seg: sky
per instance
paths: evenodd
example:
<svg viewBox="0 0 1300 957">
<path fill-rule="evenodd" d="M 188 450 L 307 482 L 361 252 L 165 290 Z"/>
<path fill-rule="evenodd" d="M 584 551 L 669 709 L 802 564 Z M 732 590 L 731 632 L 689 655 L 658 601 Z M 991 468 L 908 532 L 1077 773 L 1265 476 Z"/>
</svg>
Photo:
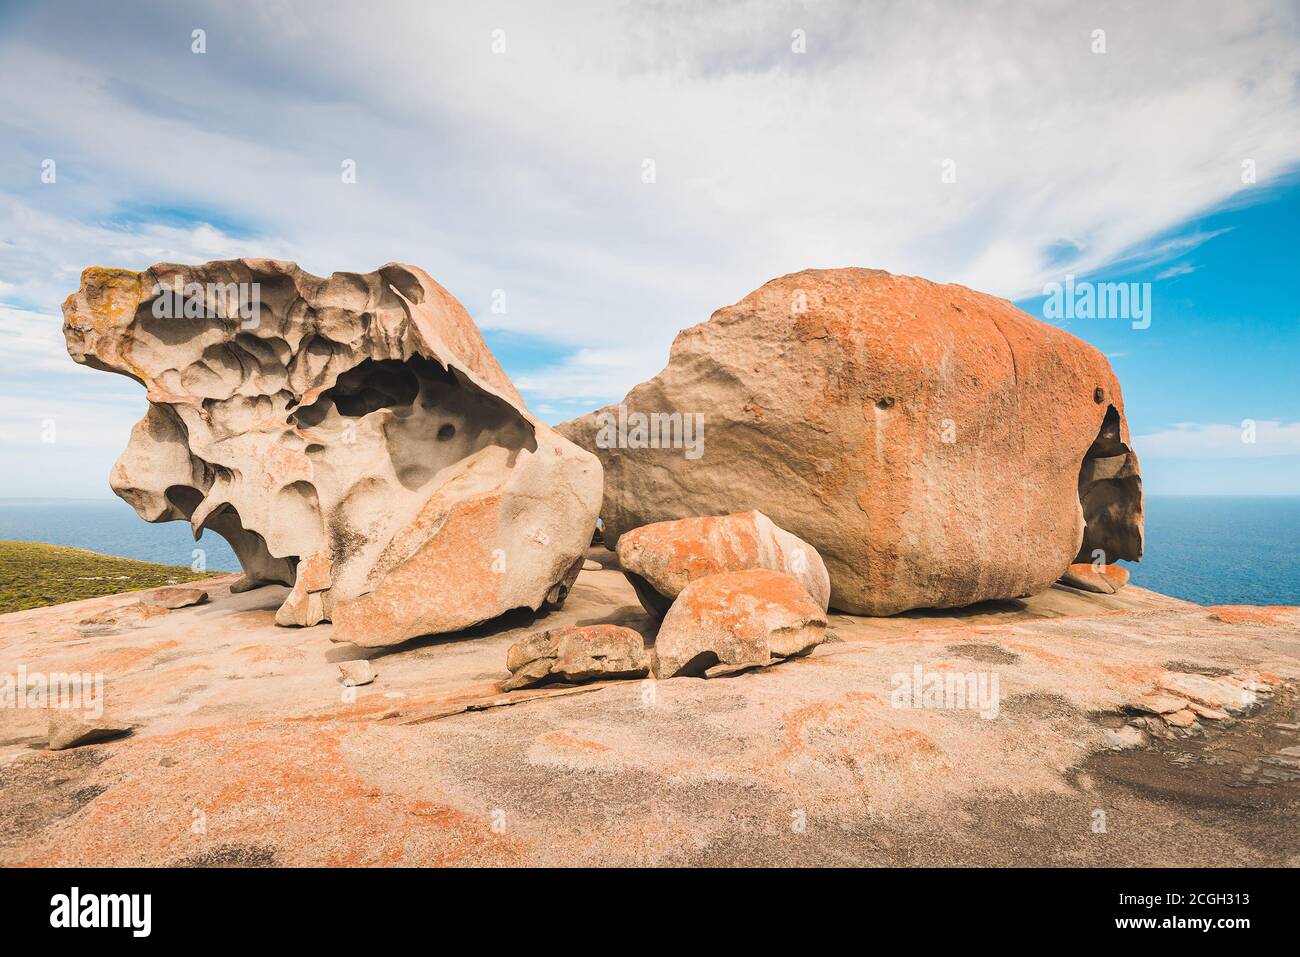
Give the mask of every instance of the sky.
<svg viewBox="0 0 1300 957">
<path fill-rule="evenodd" d="M 1148 494 L 1300 494 L 1300 308 L 1293 290 L 1300 211 L 1300 7 L 1292 2 L 1068 3 L 579 3 L 15 2 L 0 3 L 0 496 L 109 497 L 108 472 L 146 403 L 137 383 L 74 365 L 62 345 L 60 305 L 88 264 L 134 268 L 250 255 L 295 260 L 310 272 L 367 271 L 394 260 L 420 265 L 464 303 L 532 409 L 554 423 L 615 400 L 663 367 L 673 335 L 777 276 L 811 267 L 864 266 L 962 284 L 1000 296 L 1098 346 L 1117 370 Z M 1080 283 L 1136 283 L 1147 318 L 1054 316 L 1049 288 Z"/>
</svg>

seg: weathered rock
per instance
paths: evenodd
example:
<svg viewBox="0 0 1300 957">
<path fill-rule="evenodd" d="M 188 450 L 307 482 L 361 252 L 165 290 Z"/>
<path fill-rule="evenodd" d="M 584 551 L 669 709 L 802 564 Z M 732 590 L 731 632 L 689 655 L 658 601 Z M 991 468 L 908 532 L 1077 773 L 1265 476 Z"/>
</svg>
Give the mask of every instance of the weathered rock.
<svg viewBox="0 0 1300 957">
<path fill-rule="evenodd" d="M 1185 729 L 1189 729 L 1195 727 L 1197 723 L 1196 715 L 1192 710 L 1188 709 L 1177 711 L 1162 716 L 1163 720 L 1169 725 L 1176 728 Z"/>
<path fill-rule="evenodd" d="M 163 605 L 150 602 L 139 601 L 109 609 L 87 618 L 80 623 L 84 626 L 104 626 L 116 624 L 133 624 L 137 622 L 166 615 L 172 610 Z"/>
<path fill-rule="evenodd" d="M 618 560 L 646 610 L 655 615 L 664 616 L 672 602 L 691 581 L 720 572 L 765 569 L 786 573 L 797 579 L 823 611 L 827 611 L 831 588 L 825 566 L 815 548 L 779 527 L 759 511 L 731 515 L 699 517 L 656 523 L 626 532 L 617 543 Z"/>
<path fill-rule="evenodd" d="M 232 592 L 275 581 L 293 586 L 275 618 L 279 625 L 304 625 L 333 620 L 332 638 L 368 646 L 392 644 L 417 635 L 457 630 L 521 606 L 536 609 L 567 596 L 566 580 L 588 546 L 602 490 L 599 463 L 530 414 L 459 302 L 418 268 L 393 264 L 372 273 L 316 277 L 285 261 L 244 259 L 191 266 L 161 264 L 141 273 L 91 267 L 64 306 L 67 349 L 78 362 L 131 377 L 145 385 L 150 406 L 113 471 L 111 485 L 147 521 L 188 520 L 197 536 L 205 527 L 227 538 L 245 570 Z"/>
<path fill-rule="evenodd" d="M 1162 715 L 1186 709 L 1189 703 L 1186 699 L 1176 696 L 1157 692 L 1142 696 L 1131 703 L 1131 707 L 1151 714 Z"/>
<path fill-rule="evenodd" d="M 1116 565 L 1095 565 L 1091 563 L 1076 563 L 1070 565 L 1060 579 L 1061 584 L 1087 591 L 1104 594 L 1113 594 L 1128 583 L 1130 575 L 1127 569 Z"/>
<path fill-rule="evenodd" d="M 650 664 L 641 635 L 632 629 L 616 625 L 602 624 L 580 626 L 574 625 L 532 634 L 510 646 L 506 664 L 512 674 L 501 687 L 507 691 L 551 680 L 561 680 L 574 683 L 596 679 L 639 678 L 649 675 Z"/>
<path fill-rule="evenodd" d="M 582 570 L 587 571 L 598 571 L 603 570 L 603 566 L 599 563 L 590 559 L 584 559 Z"/>
<path fill-rule="evenodd" d="M 201 588 L 181 586 L 169 586 L 155 589 L 149 594 L 149 603 L 172 610 L 205 603 L 209 600 L 208 592 Z"/>
<path fill-rule="evenodd" d="M 1195 673 L 1167 672 L 1159 678 L 1160 687 L 1173 694 L 1181 696 L 1206 707 L 1230 712 L 1243 710 L 1253 705 L 1256 701 L 1257 692 L 1251 687 L 1246 687 L 1244 681 L 1230 677 L 1211 677 Z"/>
<path fill-rule="evenodd" d="M 131 724 L 109 721 L 102 718 L 93 719 L 85 717 L 82 713 L 74 710 L 51 707 L 49 717 L 48 746 L 49 750 L 61 750 L 83 745 L 101 742 L 131 733 L 132 728 Z"/>
<path fill-rule="evenodd" d="M 349 687 L 361 686 L 372 683 L 376 679 L 370 661 L 364 659 L 344 662 L 339 665 L 343 685 Z"/>
<path fill-rule="evenodd" d="M 693 580 L 680 592 L 663 621 L 654 646 L 655 675 L 660 678 L 701 675 L 715 666 L 766 665 L 771 659 L 806 655 L 824 640 L 827 621 L 824 611 L 811 599 L 803 585 L 789 574 L 763 569 L 725 572 Z"/>
<path fill-rule="evenodd" d="M 1108 729 L 1104 732 L 1103 739 L 1105 746 L 1112 750 L 1125 750 L 1144 747 L 1150 743 L 1150 737 L 1144 729 L 1131 724 L 1127 724 L 1116 729 Z"/>
<path fill-rule="evenodd" d="M 605 466 L 604 541 L 612 547 L 629 530 L 660 521 L 756 509 L 818 550 L 830 574 L 831 606 L 855 613 L 890 614 L 918 607 L 948 607 L 1035 593 L 1049 587 L 1079 554 L 1103 550 L 1106 561 L 1140 558 L 1142 531 L 1140 480 L 1129 440 L 1118 383 L 1104 356 L 1090 345 L 993 297 L 961 287 L 863 269 L 808 270 L 775 280 L 677 336 L 664 371 L 633 389 L 622 403 L 559 426 L 559 431 L 599 456 Z M 686 449 L 662 440 L 662 431 L 702 415 L 708 442 Z M 643 430 L 635 416 L 658 416 Z"/>
</svg>

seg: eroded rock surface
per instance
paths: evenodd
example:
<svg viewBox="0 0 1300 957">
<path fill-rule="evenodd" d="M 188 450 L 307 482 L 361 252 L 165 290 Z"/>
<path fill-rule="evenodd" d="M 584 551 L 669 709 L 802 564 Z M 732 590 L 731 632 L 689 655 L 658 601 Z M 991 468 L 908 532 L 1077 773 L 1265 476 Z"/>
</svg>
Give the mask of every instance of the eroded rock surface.
<svg viewBox="0 0 1300 957">
<path fill-rule="evenodd" d="M 824 612 L 829 607 L 830 583 L 826 568 L 815 548 L 777 526 L 761 512 L 753 511 L 733 515 L 698 517 L 658 523 L 638 528 L 621 536 L 617 546 L 618 561 L 647 611 L 662 617 L 673 601 L 692 580 L 721 572 L 763 569 L 787 573 L 798 580 Z"/>
<path fill-rule="evenodd" d="M 833 608 L 883 616 L 919 607 L 951 607 L 1034 594 L 1051 586 L 1077 557 L 1137 560 L 1142 548 L 1141 482 L 1129 439 L 1119 383 L 1100 351 L 998 299 L 966 288 L 865 269 L 810 270 L 778 278 L 676 337 L 665 370 L 627 394 L 621 416 L 703 415 L 705 441 L 695 458 L 669 443 L 635 448 L 611 427 L 621 411 L 615 405 L 560 426 L 559 431 L 599 456 L 605 466 L 604 541 L 612 547 L 629 530 L 660 521 L 756 509 L 818 550 L 830 574 Z"/>
<path fill-rule="evenodd" d="M 506 664 L 512 675 L 501 687 L 507 691 L 553 680 L 579 682 L 602 678 L 638 678 L 647 676 L 651 665 L 641 635 L 630 628 L 608 624 L 567 626 L 530 635 L 510 646 Z"/>
<path fill-rule="evenodd" d="M 760 666 L 770 663 L 772 659 L 806 655 L 825 639 L 827 621 L 824 611 L 814 603 L 801 583 L 788 574 L 764 569 L 717 573 L 691 582 L 679 594 L 664 619 L 656 640 L 654 651 L 656 677 L 699 676 L 718 666 Z"/>
<path fill-rule="evenodd" d="M 83 272 L 81 288 L 64 303 L 66 345 L 76 362 L 129 376 L 146 386 L 149 406 L 112 474 L 111 487 L 148 521 L 187 520 L 197 534 L 208 528 L 229 540 L 246 573 L 234 591 L 276 582 L 293 586 L 275 617 L 280 625 L 308 625 L 332 619 L 334 639 L 365 645 L 388 645 L 414 636 L 455 630 L 517 608 L 562 601 L 590 538 L 601 492 L 600 463 L 531 416 L 460 303 L 417 267 L 392 264 L 371 273 L 316 277 L 287 262 L 245 259 L 192 266 L 161 264 L 140 273 L 94 267 Z"/>
</svg>

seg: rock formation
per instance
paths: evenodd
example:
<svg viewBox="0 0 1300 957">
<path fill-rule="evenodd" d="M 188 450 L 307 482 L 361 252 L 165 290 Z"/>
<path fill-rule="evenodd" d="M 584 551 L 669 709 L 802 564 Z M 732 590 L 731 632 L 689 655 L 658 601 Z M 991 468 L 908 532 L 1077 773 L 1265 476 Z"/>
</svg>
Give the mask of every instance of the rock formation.
<svg viewBox="0 0 1300 957">
<path fill-rule="evenodd" d="M 600 457 L 605 468 L 604 540 L 611 548 L 630 529 L 666 520 L 757 509 L 819 551 L 830 573 L 832 606 L 848 612 L 885 615 L 919 607 L 950 607 L 1025 596 L 1050 587 L 1076 557 L 1101 550 L 1105 562 L 1139 559 L 1142 546 L 1141 483 L 1123 412 L 1119 383 L 1102 354 L 1081 340 L 1021 312 L 1005 301 L 958 286 L 863 269 L 808 270 L 776 279 L 676 337 L 666 369 L 631 391 L 622 403 L 567 423 L 558 430 Z M 649 417 L 659 430 L 702 414 L 707 438 L 695 454 L 623 429 L 634 413 Z"/>
<path fill-rule="evenodd" d="M 581 626 L 572 625 L 533 634 L 512 645 L 507 656 L 507 666 L 512 675 L 501 687 L 506 691 L 554 680 L 577 682 L 599 679 L 646 677 L 651 665 L 641 635 L 630 628 L 608 624 Z"/>
<path fill-rule="evenodd" d="M 634 529 L 620 537 L 617 547 L 618 562 L 647 611 L 658 616 L 664 615 L 677 595 L 693 580 L 715 573 L 763 568 L 787 573 L 797 579 L 823 611 L 827 611 L 831 585 L 825 566 L 816 549 L 777 526 L 761 512 L 753 511 L 734 515 L 698 517 L 658 523 Z"/>
<path fill-rule="evenodd" d="M 1060 579 L 1062 584 L 1082 590 L 1105 594 L 1113 594 L 1126 585 L 1130 577 L 1127 569 L 1117 565 L 1094 565 L 1090 563 L 1078 563 L 1070 565 Z"/>
<path fill-rule="evenodd" d="M 764 569 L 718 573 L 692 581 L 679 594 L 664 619 L 654 646 L 654 669 L 657 677 L 700 676 L 719 666 L 730 668 L 767 665 L 775 658 L 806 655 L 825 639 L 827 620 L 823 611 L 812 601 L 802 584 L 788 574 Z"/>
<path fill-rule="evenodd" d="M 308 625 L 332 619 L 334 640 L 384 646 L 418 635 L 457 630 L 514 608 L 563 601 L 590 540 L 602 491 L 598 461 L 531 416 L 466 312 L 450 294 L 419 269 L 393 263 L 369 274 L 339 273 L 321 279 L 288 262 L 244 259 L 191 266 L 160 264 L 140 273 L 91 267 L 63 306 L 68 352 L 80 363 L 131 377 L 146 387 L 149 406 L 112 473 L 111 487 L 148 521 L 187 520 L 197 535 L 208 528 L 229 540 L 245 571 L 241 589 L 275 581 L 293 586 L 275 619 L 281 624 Z"/>
</svg>

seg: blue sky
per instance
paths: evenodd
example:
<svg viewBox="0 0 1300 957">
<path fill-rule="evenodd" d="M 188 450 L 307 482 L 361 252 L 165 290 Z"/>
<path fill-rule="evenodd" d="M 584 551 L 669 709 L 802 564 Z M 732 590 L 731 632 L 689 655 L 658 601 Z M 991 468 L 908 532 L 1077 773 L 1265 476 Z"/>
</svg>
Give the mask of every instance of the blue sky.
<svg viewBox="0 0 1300 957">
<path fill-rule="evenodd" d="M 1072 319 L 1059 324 L 1105 351 L 1119 376 L 1150 493 L 1300 494 L 1300 310 L 1290 288 L 1300 210 L 1300 11 L 1286 2 L 1143 4 L 787 3 L 637 5 L 391 2 L 382 17 L 357 17 L 348 3 L 69 2 L 0 4 L 0 457 L 0 496 L 108 497 L 107 473 L 145 403 L 134 382 L 74 366 L 62 348 L 59 306 L 87 264 L 133 267 L 250 255 L 294 259 L 311 271 L 368 270 L 395 259 L 422 266 L 464 302 L 536 413 L 555 422 L 615 399 L 662 367 L 674 334 L 775 276 L 813 266 L 869 265 L 992 292 L 1041 317 L 1044 285 L 1065 280 L 1152 283 L 1152 325 L 1141 330 L 1122 319 Z M 341 182 L 340 163 L 355 160 L 357 183 Z M 41 182 L 44 161 L 55 161 L 56 182 Z M 505 292 L 505 313 L 490 310 L 495 291 Z"/>
</svg>

